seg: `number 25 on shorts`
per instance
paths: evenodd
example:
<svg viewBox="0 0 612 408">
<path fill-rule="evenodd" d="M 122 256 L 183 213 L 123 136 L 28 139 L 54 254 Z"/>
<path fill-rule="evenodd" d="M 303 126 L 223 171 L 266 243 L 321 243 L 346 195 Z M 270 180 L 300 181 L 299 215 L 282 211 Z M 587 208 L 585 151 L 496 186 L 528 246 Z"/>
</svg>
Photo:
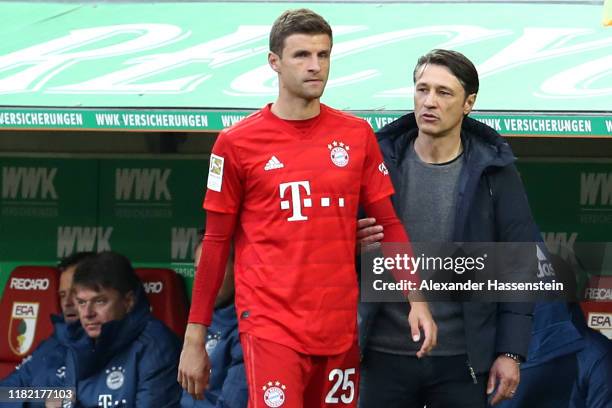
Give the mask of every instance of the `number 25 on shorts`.
<svg viewBox="0 0 612 408">
<path fill-rule="evenodd" d="M 350 368 L 346 369 L 334 369 L 329 372 L 328 378 L 331 384 L 331 388 L 326 396 L 325 401 L 326 404 L 351 404 L 355 397 L 355 383 L 356 375 L 355 377 L 356 369 L 354 368 Z"/>
</svg>

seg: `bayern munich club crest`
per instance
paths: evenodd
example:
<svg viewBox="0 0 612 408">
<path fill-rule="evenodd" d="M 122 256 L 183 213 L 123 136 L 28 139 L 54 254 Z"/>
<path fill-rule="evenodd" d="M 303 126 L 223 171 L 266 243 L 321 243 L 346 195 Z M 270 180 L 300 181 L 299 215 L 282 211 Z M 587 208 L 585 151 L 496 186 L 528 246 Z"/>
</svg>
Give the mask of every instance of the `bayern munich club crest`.
<svg viewBox="0 0 612 408">
<path fill-rule="evenodd" d="M 112 369 L 107 369 L 106 372 L 107 375 L 106 382 L 107 387 L 112 390 L 116 390 L 122 387 L 124 383 L 125 379 L 125 370 L 120 366 L 118 367 L 112 367 Z"/>
<path fill-rule="evenodd" d="M 265 385 L 261 388 L 264 392 L 263 397 L 265 403 L 268 407 L 272 407 L 274 408 L 283 406 L 285 401 L 285 394 L 286 386 L 278 381 L 274 382 L 274 383 L 270 381 Z"/>
<path fill-rule="evenodd" d="M 330 151 L 330 156 L 332 163 L 338 167 L 344 167 L 348 164 L 349 160 L 349 150 L 350 150 L 349 146 L 341 142 L 334 141 L 327 146 Z"/>
</svg>

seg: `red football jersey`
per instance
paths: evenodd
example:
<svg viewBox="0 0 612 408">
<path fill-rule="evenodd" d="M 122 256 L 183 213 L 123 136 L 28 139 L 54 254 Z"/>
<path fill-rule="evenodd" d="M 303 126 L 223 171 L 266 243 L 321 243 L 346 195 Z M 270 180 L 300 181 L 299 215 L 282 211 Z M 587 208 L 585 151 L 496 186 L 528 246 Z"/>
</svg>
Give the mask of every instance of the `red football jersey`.
<svg viewBox="0 0 612 408">
<path fill-rule="evenodd" d="M 358 296 L 358 286 L 355 265 L 356 217 L 359 204 L 373 203 L 394 193 L 373 131 L 365 121 L 323 105 L 309 132 L 301 132 L 272 113 L 269 105 L 231 128 L 221 132 L 214 146 L 211 157 L 207 192 L 204 204 L 205 210 L 239 214 L 234 238 L 236 303 L 241 331 L 285 345 L 303 353 L 317 355 L 330 355 L 347 351 L 355 340 Z"/>
</svg>

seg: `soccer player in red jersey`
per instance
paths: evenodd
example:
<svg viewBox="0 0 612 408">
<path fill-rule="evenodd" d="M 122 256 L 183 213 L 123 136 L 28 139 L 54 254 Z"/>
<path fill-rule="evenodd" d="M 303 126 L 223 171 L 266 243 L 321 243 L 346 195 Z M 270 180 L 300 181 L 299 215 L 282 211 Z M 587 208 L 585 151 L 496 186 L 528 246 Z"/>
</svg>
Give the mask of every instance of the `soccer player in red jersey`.
<svg viewBox="0 0 612 408">
<path fill-rule="evenodd" d="M 323 18 L 309 9 L 288 10 L 276 20 L 270 34 L 269 66 L 278 74 L 279 95 L 276 101 L 220 134 L 212 150 L 204 207 L 207 211 L 206 233 L 193 291 L 191 310 L 180 363 L 178 380 L 189 393 L 199 398 L 208 381 L 209 365 L 204 343 L 232 239 L 235 245 L 235 297 L 249 389 L 249 408 L 272 407 L 306 408 L 334 406 L 355 407 L 358 395 L 359 357 L 356 328 L 358 288 L 355 264 L 356 216 L 359 204 L 384 227 L 386 242 L 408 242 L 407 236 L 391 205 L 392 186 L 372 129 L 365 121 L 325 106 L 319 102 L 328 78 L 332 41 L 332 29 Z M 421 357 L 435 345 L 437 329 L 425 302 L 412 302 L 409 321 L 413 337 L 418 341 L 422 329 L 425 339 L 420 352 Z"/>
</svg>

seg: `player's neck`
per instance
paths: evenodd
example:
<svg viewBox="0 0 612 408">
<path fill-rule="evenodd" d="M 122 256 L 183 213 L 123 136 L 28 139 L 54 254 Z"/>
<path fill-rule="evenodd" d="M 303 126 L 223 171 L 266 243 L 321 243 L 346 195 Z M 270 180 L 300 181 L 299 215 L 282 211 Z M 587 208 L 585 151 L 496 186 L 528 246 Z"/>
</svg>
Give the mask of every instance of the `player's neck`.
<svg viewBox="0 0 612 408">
<path fill-rule="evenodd" d="M 307 100 L 299 98 L 290 99 L 279 96 L 276 101 L 272 104 L 271 109 L 272 113 L 281 119 L 290 120 L 304 120 L 316 117 L 320 114 L 320 103 L 319 99 L 315 99 Z"/>
<path fill-rule="evenodd" d="M 415 151 L 421 160 L 426 163 L 437 164 L 450 162 L 460 155 L 463 149 L 459 131 L 455 134 L 450 134 L 443 136 L 431 136 L 420 132 L 415 141 L 414 147 Z"/>
</svg>

